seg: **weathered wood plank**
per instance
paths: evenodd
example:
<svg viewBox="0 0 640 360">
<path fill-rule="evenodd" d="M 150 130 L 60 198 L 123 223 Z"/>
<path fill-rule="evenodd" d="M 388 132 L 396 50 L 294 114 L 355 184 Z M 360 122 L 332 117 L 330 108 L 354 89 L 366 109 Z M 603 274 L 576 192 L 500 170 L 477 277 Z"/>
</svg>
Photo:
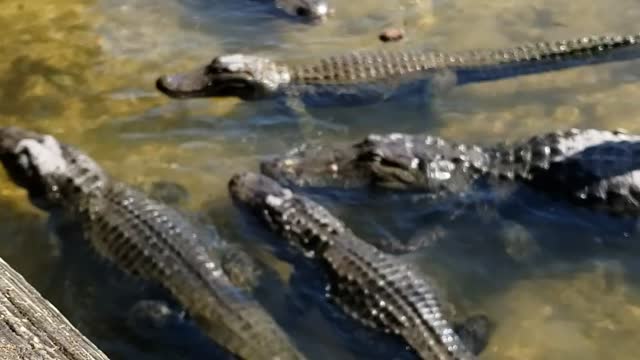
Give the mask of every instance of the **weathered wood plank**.
<svg viewBox="0 0 640 360">
<path fill-rule="evenodd" d="M 103 353 L 89 340 L 73 327 L 65 317 L 18 273 L 0 257 L 0 358 L 4 360 L 86 360 L 90 359 L 107 360 L 107 356 Z"/>
</svg>

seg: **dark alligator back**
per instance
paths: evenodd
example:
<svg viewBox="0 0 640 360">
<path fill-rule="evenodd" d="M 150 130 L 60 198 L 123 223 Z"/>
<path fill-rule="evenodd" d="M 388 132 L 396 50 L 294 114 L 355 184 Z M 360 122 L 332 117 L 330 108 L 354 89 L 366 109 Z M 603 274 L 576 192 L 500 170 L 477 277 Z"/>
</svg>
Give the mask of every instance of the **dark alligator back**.
<svg viewBox="0 0 640 360">
<path fill-rule="evenodd" d="M 493 159 L 491 168 L 493 173 L 503 178 L 520 180 L 533 187 L 558 196 L 564 197 L 577 204 L 606 211 L 613 214 L 626 215 L 640 214 L 640 136 L 628 134 L 622 132 L 591 129 L 571 129 L 539 135 L 514 144 L 497 146 L 490 150 Z"/>
<path fill-rule="evenodd" d="M 16 128 L 1 128 L 0 133 L 0 158 L 14 180 L 29 190 L 31 197 L 40 196 L 45 209 L 63 210 L 65 216 L 81 225 L 86 237 L 100 254 L 128 273 L 159 283 L 170 291 L 208 336 L 230 352 L 244 359 L 303 359 L 277 324 L 250 294 L 236 287 L 223 270 L 221 256 L 225 249 L 220 240 L 205 233 L 203 229 L 172 208 L 151 199 L 144 194 L 110 178 L 97 163 L 84 153 L 70 146 L 58 143 L 54 138 Z"/>
<path fill-rule="evenodd" d="M 640 34 L 618 35 L 586 36 L 570 39 L 522 44 L 505 48 L 487 49 L 475 49 L 451 52 L 411 50 L 395 50 L 358 51 L 315 59 L 285 60 L 280 61 L 249 54 L 228 54 L 215 57 L 209 64 L 181 73 L 161 76 L 156 82 L 157 89 L 172 98 L 215 97 L 226 97 L 233 96 L 249 101 L 268 99 L 281 96 L 294 96 L 311 106 L 362 105 L 407 97 L 413 94 L 424 94 L 425 85 L 431 82 L 439 87 L 489 81 L 591 65 L 637 59 L 640 55 Z"/>
<path fill-rule="evenodd" d="M 115 183 L 98 197 L 93 197 L 80 212 L 83 226 L 89 239 L 98 252 L 128 272 L 160 283 L 171 291 L 203 330 L 207 334 L 233 353 L 247 359 L 277 358 L 282 359 L 301 359 L 284 333 L 259 304 L 246 293 L 233 285 L 221 267 L 220 251 L 200 229 L 195 227 L 176 211 L 153 200 L 121 183 Z"/>
<path fill-rule="evenodd" d="M 387 51 L 355 52 L 302 63 L 287 64 L 292 84 L 317 85 L 346 85 L 382 82 L 391 85 L 403 81 L 418 79 L 444 71 L 449 71 L 456 76 L 455 83 L 459 85 L 476 82 L 489 81 L 581 66 L 634 59 L 640 56 L 640 34 L 588 36 L 564 40 L 529 43 L 502 49 L 475 49 L 448 53 L 436 51 Z"/>
<path fill-rule="evenodd" d="M 261 166 L 262 172 L 283 182 L 300 186 L 325 186 L 360 187 L 369 185 L 400 190 L 415 190 L 435 194 L 459 193 L 471 190 L 478 180 L 487 181 L 494 185 L 503 185 L 507 183 L 523 184 L 561 199 L 568 199 L 578 205 L 620 215 L 640 215 L 640 136 L 617 131 L 590 129 L 570 129 L 538 135 L 512 143 L 504 143 L 483 147 L 455 144 L 433 136 L 394 133 L 383 135 L 373 134 L 352 146 L 311 146 L 265 162 Z"/>
<path fill-rule="evenodd" d="M 328 294 L 346 313 L 368 326 L 401 336 L 416 352 L 422 359 L 475 359 L 474 355 L 467 349 L 443 313 L 436 289 L 425 279 L 418 275 L 408 266 L 392 256 L 383 253 L 356 236 L 339 220 L 318 204 L 301 195 L 294 194 L 263 175 L 246 173 L 234 176 L 230 182 L 231 195 L 238 201 L 250 206 L 268 222 L 272 228 L 310 256 L 317 258 L 325 265 L 331 280 Z"/>
</svg>

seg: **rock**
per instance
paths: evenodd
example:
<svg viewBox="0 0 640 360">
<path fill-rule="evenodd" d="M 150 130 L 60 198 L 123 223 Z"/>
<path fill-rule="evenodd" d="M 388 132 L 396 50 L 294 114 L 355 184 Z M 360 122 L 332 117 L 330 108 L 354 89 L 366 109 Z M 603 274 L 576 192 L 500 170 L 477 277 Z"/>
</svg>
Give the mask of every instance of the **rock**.
<svg viewBox="0 0 640 360">
<path fill-rule="evenodd" d="M 379 39 L 383 42 L 394 42 L 399 41 L 403 39 L 405 34 L 403 29 L 397 28 L 387 28 L 379 35 Z"/>
</svg>

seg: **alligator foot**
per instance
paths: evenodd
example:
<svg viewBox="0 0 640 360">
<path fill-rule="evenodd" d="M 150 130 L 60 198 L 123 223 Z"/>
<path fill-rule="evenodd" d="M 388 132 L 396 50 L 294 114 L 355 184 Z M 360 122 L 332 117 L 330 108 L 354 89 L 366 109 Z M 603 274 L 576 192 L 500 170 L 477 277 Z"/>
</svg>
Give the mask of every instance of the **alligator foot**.
<svg viewBox="0 0 640 360">
<path fill-rule="evenodd" d="M 183 325 L 185 320 L 185 315 L 183 311 L 170 307 L 167 302 L 159 300 L 141 300 L 134 305 L 129 311 L 127 318 L 127 326 L 137 334 L 147 338 L 152 334 L 156 333 L 160 330 L 167 329 L 177 326 Z"/>
<path fill-rule="evenodd" d="M 304 103 L 299 97 L 291 96 L 287 96 L 278 102 L 278 108 L 282 110 L 285 114 L 297 120 L 303 138 L 308 141 L 317 138 L 317 134 L 320 132 L 325 131 L 333 133 L 344 133 L 347 131 L 347 127 L 345 126 L 318 119 L 311 114 Z"/>
<path fill-rule="evenodd" d="M 237 287 L 250 291 L 256 288 L 259 284 L 263 272 L 259 265 L 245 252 L 234 246 L 228 246 L 223 252 L 221 262 L 221 266 L 224 272 L 229 278 L 232 283 Z"/>
<path fill-rule="evenodd" d="M 183 185 L 174 182 L 158 180 L 151 183 L 147 191 L 150 198 L 167 204 L 173 206 L 185 204 L 189 199 L 189 192 Z"/>
<path fill-rule="evenodd" d="M 454 330 L 458 335 L 462 341 L 473 354 L 479 355 L 486 347 L 496 325 L 485 315 L 472 315 L 463 322 L 454 324 Z"/>
<path fill-rule="evenodd" d="M 424 82 L 424 88 L 421 94 L 419 106 L 420 106 L 420 113 L 424 115 L 426 119 L 432 119 L 439 109 L 442 109 L 442 103 L 441 99 L 456 86 L 457 78 L 456 74 L 452 71 L 448 70 L 442 70 L 433 74 L 433 75 L 429 80 Z"/>
<path fill-rule="evenodd" d="M 408 254 L 423 249 L 428 248 L 434 245 L 446 236 L 446 230 L 442 227 L 437 225 L 430 228 L 421 230 L 407 241 L 402 241 L 398 239 L 390 238 L 374 238 L 366 239 L 369 243 L 385 253 L 396 255 Z"/>
</svg>

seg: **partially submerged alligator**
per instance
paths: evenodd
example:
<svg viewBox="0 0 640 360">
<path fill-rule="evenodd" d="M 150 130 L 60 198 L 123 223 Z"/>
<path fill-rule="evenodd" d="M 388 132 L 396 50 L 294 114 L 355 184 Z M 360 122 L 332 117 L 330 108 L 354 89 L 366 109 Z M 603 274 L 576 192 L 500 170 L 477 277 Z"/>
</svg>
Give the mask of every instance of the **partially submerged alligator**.
<svg viewBox="0 0 640 360">
<path fill-rule="evenodd" d="M 545 134 L 514 143 L 483 147 L 452 143 L 434 136 L 393 133 L 385 135 L 370 135 L 354 145 L 342 146 L 304 146 L 280 157 L 262 162 L 262 172 L 284 183 L 300 186 L 327 186 L 348 187 L 371 186 L 398 189 L 425 191 L 431 193 L 460 193 L 471 189 L 478 180 L 499 180 L 522 183 L 586 207 L 596 208 L 620 215 L 640 215 L 640 136 L 615 131 L 570 129 Z"/>
<path fill-rule="evenodd" d="M 325 20 L 329 16 L 332 11 L 327 0 L 274 0 L 276 7 L 284 11 L 289 15 L 301 18 L 308 21 L 317 22 Z"/>
<path fill-rule="evenodd" d="M 592 36 L 560 41 L 532 43 L 503 49 L 487 50 L 476 50 L 448 53 L 433 51 L 399 51 L 357 52 L 300 63 L 279 62 L 265 57 L 243 54 L 224 55 L 216 57 L 207 65 L 185 73 L 161 76 L 155 86 L 166 95 L 175 98 L 218 97 L 236 97 L 250 101 L 276 98 L 280 99 L 299 98 L 307 105 L 315 106 L 330 105 L 362 105 L 380 102 L 424 90 L 427 81 L 447 82 L 457 85 L 494 80 L 588 65 L 634 59 L 640 55 L 640 34 L 621 36 Z"/>
<path fill-rule="evenodd" d="M 26 189 L 33 204 L 46 211 L 53 212 L 60 211 L 82 226 L 85 235 L 98 253 L 116 264 L 125 271 L 136 276 L 159 283 L 169 290 L 206 334 L 230 352 L 244 359 L 303 359 L 282 330 L 259 304 L 230 280 L 224 264 L 225 248 L 219 245 L 200 228 L 189 222 L 182 214 L 130 187 L 109 177 L 102 168 L 89 157 L 74 147 L 60 143 L 54 137 L 14 127 L 0 128 L 0 159 L 14 182 Z"/>
<path fill-rule="evenodd" d="M 356 236 L 343 222 L 336 218 L 320 205 L 301 195 L 295 194 L 268 177 L 253 173 L 244 173 L 233 176 L 229 183 L 229 189 L 233 199 L 240 204 L 254 211 L 276 232 L 284 237 L 307 256 L 319 260 L 328 272 L 330 281 L 327 295 L 348 314 L 366 325 L 402 337 L 422 359 L 475 359 L 474 352 L 479 352 L 483 346 L 476 346 L 473 352 L 445 316 L 436 290 L 427 280 L 420 277 L 407 265 L 393 257 L 383 253 Z M 470 317 L 478 325 L 478 319 L 482 319 L 479 333 L 470 336 L 487 336 L 489 322 L 484 316 Z"/>
</svg>

